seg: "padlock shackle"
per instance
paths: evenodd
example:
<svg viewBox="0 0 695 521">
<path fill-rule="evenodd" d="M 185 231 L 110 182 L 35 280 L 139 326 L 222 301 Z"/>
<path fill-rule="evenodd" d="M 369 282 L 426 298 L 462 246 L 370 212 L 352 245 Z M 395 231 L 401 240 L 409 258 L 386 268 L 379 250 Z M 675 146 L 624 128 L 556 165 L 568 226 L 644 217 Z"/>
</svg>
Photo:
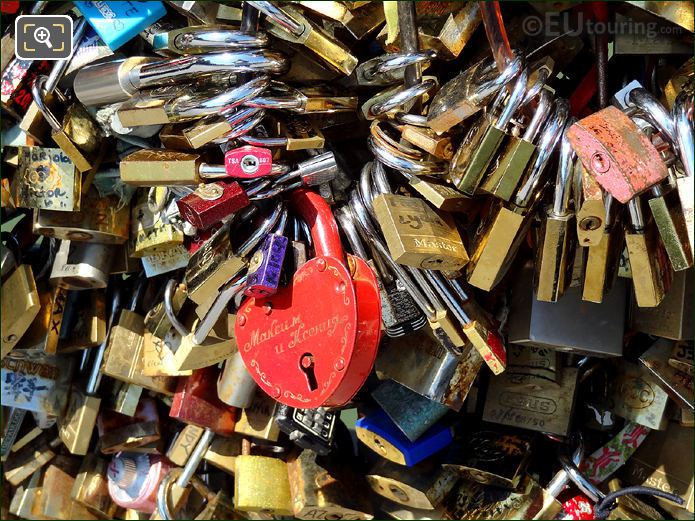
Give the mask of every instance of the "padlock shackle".
<svg viewBox="0 0 695 521">
<path fill-rule="evenodd" d="M 675 125 L 669 113 L 656 97 L 645 89 L 641 87 L 630 91 L 627 96 L 629 103 L 639 108 L 646 117 L 646 118 L 670 143 L 675 144 L 676 140 Z"/>
<path fill-rule="evenodd" d="M 539 95 L 537 108 L 527 128 L 526 129 L 522 139 L 529 142 L 534 142 L 541 127 L 550 114 L 550 111 L 552 103 L 552 94 L 547 89 L 543 89 Z"/>
<path fill-rule="evenodd" d="M 692 89 L 684 89 L 676 98 L 675 102 L 672 109 L 672 114 L 678 148 L 685 172 L 688 177 L 695 177 L 695 143 L 693 127 L 693 96 Z"/>
<path fill-rule="evenodd" d="M 345 263 L 338 227 L 329 205 L 318 193 L 304 188 L 299 188 L 290 193 L 289 200 L 298 214 L 310 228 L 315 251 L 317 256 L 324 256 L 336 258 Z"/>
<path fill-rule="evenodd" d="M 32 97 L 38 108 L 53 131 L 60 132 L 62 128 L 61 124 L 55 116 L 46 105 L 43 96 L 48 77 L 44 75 L 39 75 L 34 80 L 31 87 Z"/>
<path fill-rule="evenodd" d="M 571 118 L 566 126 L 561 139 L 559 165 L 555 182 L 555 187 L 552 211 L 553 215 L 560 217 L 568 216 L 572 182 L 577 156 L 568 137 L 569 128 L 576 122 L 576 118 Z"/>
</svg>

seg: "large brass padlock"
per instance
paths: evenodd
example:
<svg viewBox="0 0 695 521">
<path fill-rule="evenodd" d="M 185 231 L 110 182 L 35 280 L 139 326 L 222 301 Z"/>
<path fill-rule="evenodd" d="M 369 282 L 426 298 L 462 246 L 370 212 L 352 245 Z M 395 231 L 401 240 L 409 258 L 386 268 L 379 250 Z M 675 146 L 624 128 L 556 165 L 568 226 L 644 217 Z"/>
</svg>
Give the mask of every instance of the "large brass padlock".
<svg viewBox="0 0 695 521">
<path fill-rule="evenodd" d="M 393 259 L 399 263 L 419 268 L 442 270 L 458 270 L 465 266 L 468 261 L 468 256 L 458 231 L 451 217 L 441 212 L 437 212 L 421 199 L 391 194 L 382 194 L 374 198 L 373 204 L 380 225 Z"/>
</svg>

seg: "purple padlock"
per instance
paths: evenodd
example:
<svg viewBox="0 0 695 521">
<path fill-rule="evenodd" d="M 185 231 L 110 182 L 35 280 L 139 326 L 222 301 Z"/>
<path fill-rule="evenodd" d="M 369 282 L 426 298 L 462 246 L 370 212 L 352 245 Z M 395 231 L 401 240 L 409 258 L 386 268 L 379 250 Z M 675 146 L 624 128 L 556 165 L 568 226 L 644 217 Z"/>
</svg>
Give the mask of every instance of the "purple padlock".
<svg viewBox="0 0 695 521">
<path fill-rule="evenodd" d="M 268 234 L 265 238 L 260 249 L 255 252 L 249 264 L 247 280 L 247 284 L 244 290 L 244 294 L 251 297 L 264 297 L 275 294 L 278 288 L 283 263 L 288 243 L 288 239 L 282 235 L 272 234 Z"/>
</svg>

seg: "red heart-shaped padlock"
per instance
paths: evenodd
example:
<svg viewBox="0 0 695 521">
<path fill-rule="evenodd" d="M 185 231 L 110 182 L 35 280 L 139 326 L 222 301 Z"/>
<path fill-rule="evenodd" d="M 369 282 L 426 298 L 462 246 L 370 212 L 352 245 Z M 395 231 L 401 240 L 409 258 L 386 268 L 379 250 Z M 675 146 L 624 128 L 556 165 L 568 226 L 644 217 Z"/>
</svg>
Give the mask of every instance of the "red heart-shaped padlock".
<svg viewBox="0 0 695 521">
<path fill-rule="evenodd" d="M 376 278 L 370 267 L 361 259 L 350 255 L 345 266 L 337 225 L 329 207 L 319 194 L 303 189 L 293 191 L 290 199 L 294 207 L 310 227 L 316 256 L 298 269 L 289 285 L 270 297 L 250 299 L 243 303 L 237 315 L 235 331 L 240 353 L 252 377 L 264 391 L 279 402 L 298 408 L 334 407 L 346 404 L 363 385 L 373 365 L 380 337 L 381 309 Z"/>
</svg>

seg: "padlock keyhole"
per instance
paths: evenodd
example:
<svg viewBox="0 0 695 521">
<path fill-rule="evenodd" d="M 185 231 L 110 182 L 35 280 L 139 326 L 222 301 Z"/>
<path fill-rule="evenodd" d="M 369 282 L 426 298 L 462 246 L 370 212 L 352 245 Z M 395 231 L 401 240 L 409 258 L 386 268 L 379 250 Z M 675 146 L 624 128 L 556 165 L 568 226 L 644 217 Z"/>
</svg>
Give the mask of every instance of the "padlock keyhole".
<svg viewBox="0 0 695 521">
<path fill-rule="evenodd" d="M 314 370 L 314 358 L 312 353 L 304 353 L 300 358 L 299 362 L 300 368 L 305 375 L 307 379 L 308 386 L 310 391 L 317 390 L 318 386 Z"/>
</svg>

